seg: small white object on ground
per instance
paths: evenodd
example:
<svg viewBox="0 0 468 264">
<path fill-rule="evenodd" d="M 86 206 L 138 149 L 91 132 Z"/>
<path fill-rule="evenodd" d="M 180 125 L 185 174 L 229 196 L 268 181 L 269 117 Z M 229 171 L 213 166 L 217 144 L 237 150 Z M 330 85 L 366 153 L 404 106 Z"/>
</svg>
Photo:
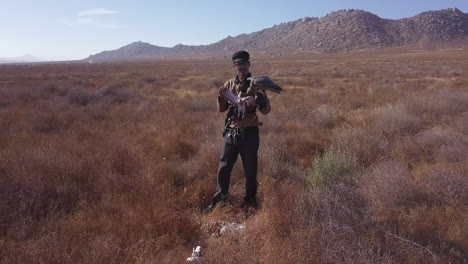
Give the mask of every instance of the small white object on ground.
<svg viewBox="0 0 468 264">
<path fill-rule="evenodd" d="M 245 232 L 246 228 L 244 224 L 232 223 L 224 223 L 221 228 L 219 233 L 222 235 L 228 232 L 232 233 L 233 234 L 241 234 Z"/>
<path fill-rule="evenodd" d="M 188 263 L 192 263 L 203 264 L 204 262 L 203 253 L 203 249 L 201 246 L 197 246 L 193 248 L 192 252 L 192 256 L 188 258 L 186 262 Z"/>
<path fill-rule="evenodd" d="M 216 221 L 212 221 L 202 226 L 202 230 L 206 232 L 211 234 L 212 236 L 219 237 L 219 236 L 228 234 L 235 235 L 241 235 L 245 233 L 246 229 L 246 228 L 245 224 L 238 223 L 234 222 Z"/>
</svg>

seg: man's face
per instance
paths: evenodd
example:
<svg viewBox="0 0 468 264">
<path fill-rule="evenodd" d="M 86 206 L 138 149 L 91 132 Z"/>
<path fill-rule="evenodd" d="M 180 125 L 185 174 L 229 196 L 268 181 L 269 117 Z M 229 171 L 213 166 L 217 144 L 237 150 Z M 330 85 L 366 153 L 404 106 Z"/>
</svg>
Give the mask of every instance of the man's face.
<svg viewBox="0 0 468 264">
<path fill-rule="evenodd" d="M 234 66 L 236 69 L 238 75 L 241 76 L 245 76 L 249 73 L 250 63 L 251 62 L 238 62 L 240 63 L 235 63 Z"/>
</svg>

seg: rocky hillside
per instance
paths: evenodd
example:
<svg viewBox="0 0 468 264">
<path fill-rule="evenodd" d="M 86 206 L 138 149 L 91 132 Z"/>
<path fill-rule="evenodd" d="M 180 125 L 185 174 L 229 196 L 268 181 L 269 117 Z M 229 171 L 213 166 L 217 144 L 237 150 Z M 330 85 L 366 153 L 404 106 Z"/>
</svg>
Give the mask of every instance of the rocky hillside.
<svg viewBox="0 0 468 264">
<path fill-rule="evenodd" d="M 396 20 L 383 19 L 371 13 L 360 10 L 342 10 L 331 13 L 321 18 L 308 17 L 274 26 L 251 34 L 244 34 L 234 37 L 230 36 L 218 42 L 209 45 L 195 46 L 178 45 L 171 48 L 161 47 L 141 42 L 136 42 L 113 51 L 105 51 L 89 57 L 88 60 L 99 61 L 142 59 L 170 56 L 199 56 L 223 52 L 230 52 L 242 49 L 253 51 L 269 53 L 288 52 L 294 53 L 301 52 L 328 52 L 349 51 L 366 48 L 373 48 L 399 46 L 415 44 L 428 45 L 435 43 L 463 40 L 468 37 L 468 15 L 455 8 L 424 12 L 413 17 Z"/>
</svg>

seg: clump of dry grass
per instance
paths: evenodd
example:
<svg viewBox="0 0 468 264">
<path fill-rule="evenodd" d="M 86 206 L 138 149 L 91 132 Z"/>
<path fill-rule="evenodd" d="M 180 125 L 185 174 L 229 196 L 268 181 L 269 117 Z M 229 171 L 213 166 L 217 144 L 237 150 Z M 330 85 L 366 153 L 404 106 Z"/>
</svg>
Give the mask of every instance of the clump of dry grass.
<svg viewBox="0 0 468 264">
<path fill-rule="evenodd" d="M 298 161 L 287 149 L 286 143 L 281 141 L 271 141 L 267 142 L 262 142 L 262 146 L 260 150 L 260 168 L 261 172 L 265 177 L 272 178 L 278 180 L 282 180 L 294 178 L 299 177 L 303 174 L 303 170 Z M 313 152 L 310 148 L 308 151 Z"/>
<path fill-rule="evenodd" d="M 314 125 L 323 128 L 329 129 L 334 127 L 337 122 L 337 110 L 332 107 L 326 105 L 322 105 L 313 111 L 314 121 Z"/>
<path fill-rule="evenodd" d="M 453 127 L 459 131 L 461 133 L 468 134 L 468 112 L 464 112 L 454 118 L 453 123 Z"/>
<path fill-rule="evenodd" d="M 327 188 L 334 184 L 339 183 L 348 183 L 348 184 L 352 182 L 352 177 L 358 168 L 357 161 L 355 157 L 352 154 L 344 152 L 338 149 L 333 149 L 333 148 L 326 151 L 323 155 L 316 158 L 312 168 L 309 172 L 307 176 L 308 181 L 314 186 L 318 188 Z"/>
<path fill-rule="evenodd" d="M 415 168 L 412 173 L 416 179 L 416 185 L 420 190 L 421 192 L 425 193 L 429 201 L 434 204 L 448 205 L 466 204 L 468 200 L 468 180 L 466 177 L 467 168 L 464 168 L 462 164 L 437 163 L 432 165 L 429 164 L 421 165 Z"/>
<path fill-rule="evenodd" d="M 213 102 L 213 100 L 193 99 L 191 101 L 188 106 L 188 110 L 191 111 L 196 112 L 215 111 L 217 110 L 216 106 Z"/>
<path fill-rule="evenodd" d="M 42 91 L 43 89 L 44 93 L 58 96 L 66 96 L 69 90 L 69 86 L 68 88 L 69 83 L 63 82 L 53 81 L 52 81 L 45 83 L 42 87 Z"/>
<path fill-rule="evenodd" d="M 123 82 L 115 82 L 110 84 L 103 87 L 96 91 L 96 95 L 100 98 L 98 100 L 103 103 L 114 104 L 119 104 L 126 103 L 137 100 L 139 97 L 138 93 L 128 88 L 129 83 Z"/>
<path fill-rule="evenodd" d="M 387 212 L 390 214 L 399 208 L 407 206 L 411 202 L 411 198 L 414 193 L 414 185 L 407 170 L 405 169 L 403 165 L 396 161 L 384 161 L 373 166 L 369 172 L 364 174 L 360 179 L 362 181 L 361 186 L 361 191 L 368 201 L 372 204 L 374 208 L 383 212 Z"/>
<path fill-rule="evenodd" d="M 383 107 L 377 108 L 375 111 L 375 116 L 373 117 L 375 124 L 376 128 L 380 130 L 388 137 L 392 137 L 402 135 L 410 134 L 414 134 L 420 131 L 422 127 L 422 123 L 421 119 L 417 116 L 409 113 L 405 106 L 400 104 L 396 105 L 390 105 Z"/>
<path fill-rule="evenodd" d="M 404 103 L 405 104 L 410 113 L 420 116 L 428 116 L 425 118 L 432 118 L 428 120 L 439 119 L 445 116 L 452 116 L 457 114 L 468 110 L 468 95 L 464 92 L 457 92 L 444 90 L 444 91 L 437 92 L 423 95 L 412 99 Z"/>
<path fill-rule="evenodd" d="M 336 148 L 342 150 L 347 153 L 353 154 L 357 158 L 359 162 L 367 166 L 371 164 L 382 156 L 389 142 L 383 136 L 381 131 L 372 127 L 342 127 L 335 130 L 332 139 L 332 145 Z"/>
<path fill-rule="evenodd" d="M 68 120 L 63 117 L 64 116 L 54 112 L 44 113 L 39 112 L 35 115 L 32 122 L 35 131 L 42 133 L 58 132 L 66 129 L 70 126 L 72 121 Z"/>
<path fill-rule="evenodd" d="M 461 214 L 451 215 L 455 207 L 459 210 L 464 207 L 454 203 L 441 211 L 440 202 L 445 200 L 440 192 L 446 191 L 454 187 L 449 183 L 458 177 L 448 180 L 445 176 L 437 179 L 428 176 L 418 181 L 412 180 L 409 171 L 400 163 L 396 161 L 384 161 L 373 167 L 371 171 L 364 174 L 360 180 L 360 191 L 370 203 L 371 209 L 378 222 L 384 229 L 384 237 L 380 237 L 387 243 L 385 247 L 393 260 L 397 259 L 406 261 L 413 260 L 421 261 L 429 258 L 438 261 L 442 261 L 436 256 L 443 252 L 451 252 L 444 261 L 457 261 L 461 259 L 459 253 L 464 251 L 464 246 L 458 242 L 463 233 L 459 231 Z M 446 222 L 452 222 L 456 228 L 450 231 L 446 229 Z M 456 198 L 458 192 L 449 192 L 445 194 Z M 434 186 L 439 183 L 443 185 Z M 418 173 L 423 173 L 420 169 Z"/>
<path fill-rule="evenodd" d="M 463 135 L 454 131 L 435 127 L 435 128 L 416 134 L 412 139 L 422 155 L 429 162 L 436 160 L 445 160 L 451 162 L 463 161 L 465 158 L 465 154 L 468 150 L 468 139 Z"/>
<path fill-rule="evenodd" d="M 93 97 L 93 95 L 85 90 L 80 88 L 72 88 L 68 94 L 68 102 L 73 105 L 84 106 L 90 104 Z"/>
<path fill-rule="evenodd" d="M 342 181 L 336 181 L 326 189 L 313 187 L 309 190 L 308 201 L 311 205 L 310 226 L 318 229 L 319 238 L 315 237 L 315 247 L 319 246 L 320 252 L 319 262 L 372 262 L 380 258 L 377 254 L 371 250 L 372 246 L 366 234 L 368 232 L 372 232 L 372 228 L 373 222 L 368 211 L 367 203 L 363 196 L 356 190 L 355 185 L 348 181 L 341 179 Z"/>
<path fill-rule="evenodd" d="M 423 131 L 415 135 L 402 138 L 394 147 L 392 151 L 410 166 L 420 163 L 428 163 L 447 162 L 451 163 L 456 162 L 462 162 L 465 158 L 460 154 L 465 152 L 467 146 L 466 137 L 452 129 L 437 127 L 433 127 L 433 128 Z"/>
</svg>

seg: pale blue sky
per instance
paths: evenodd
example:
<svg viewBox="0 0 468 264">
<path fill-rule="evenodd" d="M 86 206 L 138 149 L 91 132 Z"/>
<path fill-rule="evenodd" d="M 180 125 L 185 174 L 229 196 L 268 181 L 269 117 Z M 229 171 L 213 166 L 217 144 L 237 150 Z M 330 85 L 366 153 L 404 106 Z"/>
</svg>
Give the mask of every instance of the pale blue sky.
<svg viewBox="0 0 468 264">
<path fill-rule="evenodd" d="M 466 13 L 468 9 L 468 0 L 397 0 L 389 1 L 367 0 L 296 0 L 258 0 L 217 1 L 211 0 L 204 1 L 168 0 L 135 0 L 131 1 L 115 0 L 72 0 L 68 1 L 52 0 L 0 0 L 0 57 L 13 57 L 28 54 L 45 57 L 62 56 L 79 59 L 106 50 L 112 50 L 139 40 L 160 46 L 171 47 L 180 43 L 188 45 L 208 44 L 219 41 L 229 35 L 234 36 L 244 33 L 251 33 L 271 26 L 305 17 L 321 17 L 333 11 L 341 9 L 362 9 L 373 13 L 383 18 L 394 19 L 413 16 L 424 11 L 455 7 Z"/>
</svg>

